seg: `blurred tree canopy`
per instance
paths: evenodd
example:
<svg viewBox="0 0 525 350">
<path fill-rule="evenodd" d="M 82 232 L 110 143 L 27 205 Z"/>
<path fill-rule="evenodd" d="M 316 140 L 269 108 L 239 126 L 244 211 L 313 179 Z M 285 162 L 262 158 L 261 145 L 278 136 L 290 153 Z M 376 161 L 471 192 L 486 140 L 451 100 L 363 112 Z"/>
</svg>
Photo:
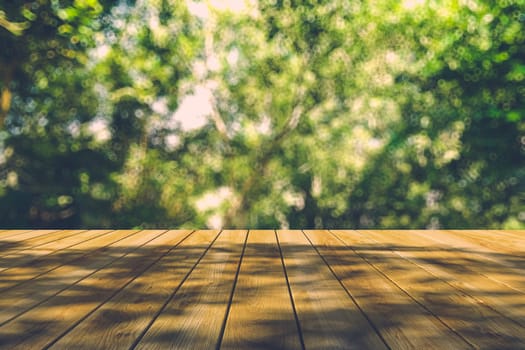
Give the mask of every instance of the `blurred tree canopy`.
<svg viewBox="0 0 525 350">
<path fill-rule="evenodd" d="M 412 228 L 525 228 L 525 0 L 409 0 L 401 1 L 293 0 L 225 1 L 135 0 L 0 0 L 0 227 L 89 227 Z"/>
</svg>

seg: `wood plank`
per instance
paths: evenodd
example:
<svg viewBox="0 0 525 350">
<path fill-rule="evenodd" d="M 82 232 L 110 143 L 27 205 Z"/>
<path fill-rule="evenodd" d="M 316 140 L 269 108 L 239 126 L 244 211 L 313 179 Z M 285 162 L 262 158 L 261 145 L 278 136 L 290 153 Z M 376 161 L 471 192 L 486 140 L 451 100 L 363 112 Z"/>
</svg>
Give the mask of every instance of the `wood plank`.
<svg viewBox="0 0 525 350">
<path fill-rule="evenodd" d="M 19 316 L 25 312 L 53 297 L 70 287 L 72 285 L 79 282 L 150 241 L 160 235 L 163 231 L 156 230 L 137 233 L 139 231 L 123 230 L 120 235 L 122 239 L 110 245 L 106 249 L 99 251 L 95 254 L 86 256 L 70 263 L 63 265 L 52 271 L 2 293 L 2 298 L 0 301 L 0 309 L 2 309 L 0 316 L 0 326 Z"/>
<path fill-rule="evenodd" d="M 96 231 L 43 239 L 48 233 L 27 236 L 27 232 L 0 231 L 0 244 L 5 244 L 4 237 L 12 237 L 14 250 L 0 250 L 0 266 L 7 261 L 12 267 L 0 273 L 0 348 L 40 348 L 52 345 L 59 348 L 219 348 L 218 342 L 226 348 L 376 348 L 385 343 L 390 348 L 475 348 L 504 349 L 525 348 L 525 281 L 522 231 L 482 230 L 460 231 L 337 231 L 328 235 L 320 231 L 308 231 L 303 235 L 296 231 L 278 231 L 261 231 L 250 231 L 244 256 L 241 252 L 246 231 L 237 236 L 231 231 L 224 231 L 210 248 L 198 244 L 197 236 L 191 235 L 178 246 L 174 237 L 155 242 L 162 231 L 125 231 L 117 231 L 90 238 Z M 370 346 L 362 339 L 375 334 L 385 342 Z M 74 244 L 78 238 L 90 240 Z M 26 243 L 34 248 L 20 249 Z"/>
<path fill-rule="evenodd" d="M 441 247 L 443 251 L 452 250 L 455 256 L 471 260 L 472 264 L 468 265 L 474 270 L 494 280 L 504 284 L 522 293 L 525 293 L 525 263 L 525 259 L 509 254 L 498 252 L 483 246 L 474 241 L 463 238 L 454 233 L 446 231 L 421 231 L 410 231 L 410 234 L 426 239 L 427 244 L 436 243 Z"/>
<path fill-rule="evenodd" d="M 522 256 L 515 260 L 509 260 L 505 258 L 514 253 L 519 256 L 525 254 L 525 246 L 516 240 L 507 240 L 504 236 L 489 240 L 481 235 L 477 235 L 472 231 L 432 230 L 415 230 L 409 232 L 414 235 L 426 238 L 430 240 L 452 248 L 465 250 L 465 251 L 479 254 L 483 256 L 487 259 L 495 261 L 502 265 L 507 267 L 521 269 L 525 268 L 523 264 L 524 260 Z M 505 244 L 499 244 L 498 241 L 503 241 Z M 520 246 L 515 247 L 516 243 Z"/>
<path fill-rule="evenodd" d="M 449 230 L 454 234 L 469 241 L 480 245 L 491 250 L 509 253 L 518 256 L 525 257 L 525 241 L 520 237 L 515 237 L 512 235 L 502 233 L 497 231 L 485 232 L 477 230 Z"/>
<path fill-rule="evenodd" d="M 18 234 L 25 233 L 31 231 L 30 229 L 18 229 L 14 230 L 4 230 L 0 231 L 0 240 L 6 238 L 18 235 Z"/>
<path fill-rule="evenodd" d="M 394 283 L 375 269 L 371 265 L 352 250 L 347 247 L 333 235 L 326 231 L 315 231 L 305 230 L 306 235 L 324 258 L 360 307 L 382 336 L 390 348 L 397 349 L 471 349 L 471 345 L 466 342 L 446 326 L 430 312 L 415 301 Z"/>
<path fill-rule="evenodd" d="M 46 244 L 51 243 L 57 242 L 65 238 L 72 237 L 73 239 L 78 235 L 87 231 L 85 230 L 58 230 L 60 231 L 53 232 L 46 235 L 31 238 L 25 240 L 19 245 L 3 249 L 0 255 L 2 257 L 13 254 L 19 253 L 29 249 L 35 249 Z"/>
<path fill-rule="evenodd" d="M 0 251 L 3 252 L 6 250 L 11 248 L 22 247 L 23 242 L 27 240 L 35 239 L 39 237 L 44 237 L 52 233 L 57 232 L 57 230 L 32 230 L 19 234 L 3 238 L 0 241 Z"/>
<path fill-rule="evenodd" d="M 369 322 L 341 284 L 306 238 L 301 231 L 290 231 L 278 230 L 278 236 L 279 244 L 281 248 L 285 266 L 303 335 L 305 349 L 388 349 L 383 340 Z"/>
<path fill-rule="evenodd" d="M 222 232 L 220 236 L 184 283 L 172 298 L 138 344 L 136 349 L 213 349 L 217 347 L 225 318 L 246 238 L 247 231 L 236 231 L 228 230 Z"/>
<path fill-rule="evenodd" d="M 74 236 L 77 234 L 90 231 L 86 230 L 58 230 L 39 237 L 33 237 L 29 238 L 22 242 L 21 242 L 20 246 L 12 247 L 7 249 L 3 249 L 0 256 L 4 256 L 13 252 L 21 251 L 27 249 L 32 249 L 56 240 L 60 240 L 70 236 Z M 26 232 L 22 232 L 21 234 Z"/>
<path fill-rule="evenodd" d="M 13 237 L 20 234 L 36 233 L 41 232 L 43 233 L 54 232 L 58 230 L 44 230 L 24 229 L 18 229 L 16 230 L 4 230 L 2 231 L 3 235 L 2 239 L 7 238 L 12 236 Z M 26 239 L 29 236 L 25 235 Z"/>
<path fill-rule="evenodd" d="M 522 242 L 525 241 L 525 231 L 515 230 L 495 230 L 496 234 L 502 236 L 508 236 L 512 238 L 521 240 Z M 481 232 L 487 232 L 488 236 L 492 235 L 493 231 L 489 230 L 476 230 L 474 231 Z M 473 230 L 468 230 L 471 231 Z"/>
<path fill-rule="evenodd" d="M 514 230 L 483 230 L 479 229 L 475 230 L 471 229 L 462 229 L 458 230 L 454 229 L 455 230 L 448 230 L 446 231 L 457 232 L 474 233 L 483 235 L 487 238 L 495 238 L 501 237 L 521 240 L 522 242 L 525 241 L 524 231 Z"/>
<path fill-rule="evenodd" d="M 191 300 L 184 299 L 184 295 L 177 297 L 182 301 L 173 312 L 167 304 L 173 296 L 176 291 L 178 296 L 186 287 L 197 270 L 191 271 L 200 260 L 217 236 L 217 231 L 206 230 L 193 233 L 189 238 L 185 240 L 146 272 L 134 281 L 69 333 L 54 344 L 52 348 L 65 349 L 91 349 L 95 348 L 106 349 L 116 348 L 115 339 L 118 338 L 118 348 L 131 348 L 143 334 L 163 309 L 174 318 L 169 321 L 176 321 L 177 315 L 189 324 L 192 320 L 184 314 L 188 308 L 193 312 L 198 312 L 199 308 L 198 300 Z M 209 313 L 210 319 L 206 320 L 206 326 L 202 328 L 203 333 L 208 327 L 213 328 L 213 314 Z M 211 286 L 213 282 L 206 279 L 199 279 L 198 283 L 202 286 Z M 216 297 L 221 297 L 221 295 L 207 295 L 209 304 Z M 180 339 L 182 334 L 177 333 L 167 335 Z M 225 261 L 215 259 L 215 263 L 220 266 Z M 151 330 L 155 330 L 158 325 L 156 321 Z M 227 258 L 227 254 L 221 254 L 220 258 Z M 204 349 L 210 347 L 185 347 L 189 348 L 200 348 Z M 213 253 L 209 251 L 204 259 Z M 205 261 L 201 260 L 199 267 Z M 191 273 L 190 279 L 185 279 Z M 170 322 L 167 326 L 172 327 Z M 200 276 L 206 278 L 211 276 Z M 152 347 L 154 343 L 147 346 Z"/>
<path fill-rule="evenodd" d="M 2 256 L 13 251 L 17 251 L 25 249 L 37 247 L 40 245 L 70 236 L 74 235 L 85 230 L 55 230 L 47 232 L 47 230 L 37 230 L 32 232 L 35 233 L 31 236 L 19 241 L 17 240 L 19 244 L 6 247 L 2 249 Z M 30 232 L 25 232 L 27 233 L 12 237 L 15 238 L 20 236 L 24 236 Z M 41 234 L 42 232 L 46 232 L 45 234 Z"/>
<path fill-rule="evenodd" d="M 85 241 L 75 246 L 74 249 L 68 249 L 60 251 L 32 260 L 28 263 L 4 270 L 0 274 L 0 291 L 4 292 L 9 289 L 32 280 L 49 272 L 53 271 L 63 265 L 78 266 L 78 262 L 82 262 L 82 258 L 90 254 L 103 250 L 107 250 L 112 244 L 138 232 L 135 230 L 117 230 L 95 238 L 90 240 Z"/>
<path fill-rule="evenodd" d="M 244 256 L 240 268 L 239 274 L 222 341 L 221 349 L 301 349 L 302 347 L 285 276 L 275 235 L 272 231 L 264 231 L 250 230 Z"/>
<path fill-rule="evenodd" d="M 108 230 L 90 230 L 88 231 L 79 231 L 75 234 L 66 236 L 49 242 L 40 244 L 35 247 L 18 250 L 11 250 L 11 253 L 1 256 L 0 265 L 0 273 L 3 271 L 16 266 L 27 264 L 43 256 L 45 256 L 64 249 L 70 248 L 82 243 L 85 241 L 90 240 L 109 232 Z"/>
<path fill-rule="evenodd" d="M 469 256 L 464 256 L 456 251 L 447 251 L 440 248 L 434 250 L 435 242 L 430 241 L 430 243 L 418 236 L 397 232 L 367 231 L 362 233 L 375 242 L 389 249 L 405 259 L 417 265 L 436 277 L 444 281 L 460 291 L 487 305 L 506 317 L 510 318 L 525 327 L 525 295 L 476 271 L 472 267 L 480 264 L 486 266 L 487 262 L 473 259 Z M 402 246 L 398 242 L 403 242 Z"/>
<path fill-rule="evenodd" d="M 377 244 L 363 233 L 355 231 L 335 231 L 336 235 L 343 240 L 359 255 L 365 259 L 379 271 L 395 283 L 419 303 L 435 315 L 458 334 L 476 347 L 487 349 L 510 349 L 523 348 L 525 344 L 525 333 L 522 327 L 502 316 L 486 305 L 469 296 L 462 293 L 443 281 L 436 278 L 420 267 L 400 257 L 389 249 L 388 246 Z M 449 348 L 447 345 L 442 348 Z"/>
<path fill-rule="evenodd" d="M 64 334 L 124 288 L 159 260 L 188 233 L 181 231 L 170 231 L 153 239 L 117 260 L 112 264 L 73 285 L 45 302 L 30 310 L 0 328 L 0 343 L 8 349 L 29 349 L 46 347 L 54 340 Z"/>
</svg>

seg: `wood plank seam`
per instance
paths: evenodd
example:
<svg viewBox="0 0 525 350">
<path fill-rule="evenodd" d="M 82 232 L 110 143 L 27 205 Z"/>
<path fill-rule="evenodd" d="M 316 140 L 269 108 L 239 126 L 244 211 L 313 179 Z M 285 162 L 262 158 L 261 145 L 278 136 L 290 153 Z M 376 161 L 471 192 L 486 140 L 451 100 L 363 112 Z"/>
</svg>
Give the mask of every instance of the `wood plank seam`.
<svg viewBox="0 0 525 350">
<path fill-rule="evenodd" d="M 1 289 L 0 288 L 0 292 L 4 292 L 23 284 L 27 283 L 35 279 L 55 270 L 71 262 L 84 257 L 90 254 L 93 254 L 112 245 L 132 236 L 139 233 L 141 231 L 136 231 L 138 232 L 133 232 L 128 235 L 106 245 L 95 249 L 96 250 L 86 252 L 85 254 L 81 255 L 70 260 L 63 261 L 63 263 L 52 268 L 48 270 L 38 274 L 26 280 L 20 282 L 11 286 Z M 110 231 L 102 235 L 91 238 L 93 239 L 98 238 L 106 234 L 109 234 L 116 231 Z M 25 265 L 18 265 L 20 266 L 15 266 L 5 270 L 1 271 L 2 273 L 12 268 L 16 268 Z M 79 244 L 87 242 L 92 239 L 87 240 L 79 243 Z M 51 254 L 57 253 L 56 251 Z"/>
<path fill-rule="evenodd" d="M 525 291 L 524 291 L 513 286 L 505 282 L 487 275 L 481 272 L 477 272 L 481 275 L 497 283 L 499 283 L 521 294 L 525 294 Z M 506 265 L 502 264 L 497 260 L 495 260 L 489 257 L 485 256 L 478 252 L 474 253 L 472 253 L 481 257 L 485 260 L 487 260 L 495 263 L 502 266 L 503 269 Z M 426 238 L 439 244 L 447 244 L 435 237 L 429 236 L 422 236 L 418 235 L 421 237 Z M 445 249 L 441 248 L 441 250 L 445 251 Z M 469 243 L 475 244 L 477 244 L 473 242 Z M 517 267 L 513 267 L 514 270 Z M 483 246 L 477 245 L 481 247 Z M 415 233 L 418 234 L 418 232 Z"/>
<path fill-rule="evenodd" d="M 220 350 L 226 326 L 232 303 L 240 271 L 241 266 L 244 256 L 245 252 L 250 231 L 248 230 L 246 234 L 241 253 L 237 267 L 231 292 L 229 297 L 227 306 L 224 318 L 222 323 L 221 328 L 217 342 L 216 350 Z"/>
<path fill-rule="evenodd" d="M 338 282 L 363 316 L 367 321 L 371 327 L 376 333 L 387 349 L 392 350 L 392 349 L 387 342 L 377 327 L 372 321 L 362 308 L 357 302 L 355 298 L 352 294 L 346 287 L 325 258 L 320 252 L 303 230 L 301 230 L 302 233 L 306 238 L 326 265 L 334 277 Z"/>
<path fill-rule="evenodd" d="M 9 238 L 14 237 L 20 234 L 26 233 L 31 231 L 33 230 L 21 230 L 21 232 L 17 232 L 9 234 L 5 236 L 2 236 L 1 239 Z M 2 231 L 2 233 L 10 231 L 11 230 L 4 230 L 6 231 Z"/>
<path fill-rule="evenodd" d="M 81 244 L 95 238 L 102 237 L 107 231 L 100 231 L 83 230 L 85 231 L 74 232 L 73 234 L 57 238 L 56 240 L 45 242 L 41 244 L 41 248 L 37 248 L 33 247 L 18 251 L 14 251 L 12 250 L 1 257 L 0 258 L 3 262 L 0 268 L 0 276 L 11 273 L 13 269 L 19 269 L 32 266 L 37 262 L 47 259 L 47 257 L 63 252 L 67 252 L 69 248 L 78 244 Z M 6 287 L 2 285 L 1 290 Z M 69 231 L 63 231 L 66 233 Z"/>
<path fill-rule="evenodd" d="M 49 232 L 44 232 L 48 230 L 35 230 L 31 231 L 27 231 L 20 234 L 21 235 L 25 235 L 29 233 L 35 232 L 36 236 L 29 236 L 21 240 L 9 241 L 0 241 L 0 249 L 7 247 L 14 242 L 20 243 L 33 238 L 42 237 L 48 234 L 50 234 L 58 232 L 60 230 L 52 230 Z"/>
<path fill-rule="evenodd" d="M 475 349 L 479 348 L 473 344 L 467 339 L 444 321 L 437 315 L 425 305 L 420 302 L 411 295 L 397 283 L 391 279 L 391 278 L 378 268 L 366 258 L 360 254 L 343 240 L 336 234 L 330 230 L 328 230 L 332 235 L 350 249 L 363 260 L 375 270 L 388 280 L 413 301 L 428 312 L 433 316 L 444 326 L 459 337 L 471 347 Z"/>
<path fill-rule="evenodd" d="M 128 350 L 134 349 L 140 342 L 154 323 L 170 302 L 174 298 L 176 294 L 190 275 L 194 270 L 212 246 L 216 241 L 222 232 L 222 229 L 215 237 L 211 242 L 186 274 L 172 293 L 166 300 L 161 307 L 154 315 L 150 321 L 131 345 Z M 194 231 L 166 253 L 166 255 L 177 246 L 184 241 L 188 237 L 196 231 Z"/>
<path fill-rule="evenodd" d="M 49 230 L 40 230 L 36 229 L 38 230 L 27 230 L 22 232 L 18 232 L 1 238 L 12 238 L 21 235 L 25 235 L 29 233 L 33 233 L 37 236 L 29 236 L 17 242 L 22 242 L 28 239 L 31 239 L 35 237 L 38 237 L 57 232 L 60 230 L 53 230 L 55 229 Z M 4 245 L 0 245 L 1 248 Z"/>
<path fill-rule="evenodd" d="M 409 258 L 405 257 L 394 250 L 390 248 L 387 249 L 397 255 L 402 259 L 414 265 L 423 270 L 436 279 L 448 285 L 459 292 L 468 296 L 477 301 L 481 305 L 491 310 L 509 321 L 514 323 L 518 326 L 525 327 L 522 323 L 504 314 L 500 311 L 486 303 L 485 302 L 469 292 L 467 290 L 459 288 L 453 284 L 442 278 L 436 275 L 432 272 L 416 262 Z M 375 239 L 371 237 L 369 238 L 377 243 L 381 243 Z M 473 271 L 469 269 L 469 270 L 482 276 L 487 277 L 480 273 Z M 357 230 L 357 232 L 364 233 L 358 230 Z"/>
<path fill-rule="evenodd" d="M 223 230 L 216 241 L 195 268 L 138 344 L 136 349 L 215 349 L 217 345 L 239 261 L 246 236 L 248 230 Z M 193 235 L 183 249 L 187 249 L 172 253 L 172 258 L 177 261 L 173 267 L 174 272 L 168 281 L 159 283 L 159 289 L 166 293 L 155 293 L 155 295 L 164 294 L 164 298 L 155 297 L 153 302 L 157 305 L 153 308 L 148 308 L 148 315 L 140 317 L 140 327 L 131 326 L 135 331 L 125 332 L 126 336 L 121 338 L 126 344 L 122 348 L 128 348 L 151 318 L 181 281 L 185 274 L 197 260 L 202 252 L 213 238 L 209 236 L 209 229 Z M 119 330 L 131 328 L 118 326 Z M 215 231 L 214 236 L 219 232 Z"/>
<path fill-rule="evenodd" d="M 508 237 L 512 237 L 519 240 L 524 240 L 524 234 L 523 232 L 519 233 L 521 231 L 517 230 L 513 231 L 505 230 L 495 230 L 493 231 Z M 491 230 L 482 230 L 484 231 L 491 232 Z"/>
<path fill-rule="evenodd" d="M 96 236 L 85 239 L 85 240 L 74 243 L 69 246 L 64 247 L 59 249 L 57 249 L 47 254 L 45 254 L 41 255 L 34 259 L 29 261 L 27 261 L 19 265 L 14 265 L 9 267 L 2 270 L 0 270 L 0 274 L 11 269 L 32 264 L 34 260 L 35 260 L 54 254 L 58 252 L 61 252 L 72 247 L 89 241 L 103 236 L 113 231 L 106 231 Z M 62 239 L 66 239 L 72 236 L 68 236 L 55 240 L 57 241 Z M 51 241 L 53 242 L 47 242 L 41 245 L 47 245 L 47 244 L 55 242 L 56 241 Z M 83 233 L 88 231 L 80 231 L 82 232 L 77 232 L 79 233 Z M 7 256 L 11 254 L 9 253 L 5 255 L 3 256 Z M 24 252 L 22 251 L 27 250 L 29 250 L 27 249 L 25 249 L 20 251 Z M 34 247 L 29 248 L 29 249 L 33 249 Z"/>
<path fill-rule="evenodd" d="M 465 242 L 469 245 L 474 246 L 486 250 L 494 251 L 498 251 L 498 249 L 488 248 L 472 237 L 460 235 L 461 231 L 447 230 L 441 230 L 440 233 L 453 235 L 455 239 L 459 238 Z M 441 245 L 451 246 L 450 244 L 442 240 L 443 236 L 437 235 L 426 235 L 420 230 L 414 230 L 413 234 L 417 235 L 419 237 L 430 240 Z M 484 255 L 482 251 L 472 251 L 471 254 L 477 255 L 484 259 L 505 267 L 508 266 L 497 259 Z M 439 250 L 446 251 L 446 249 L 442 247 L 438 247 Z M 515 269 L 519 269 L 519 267 L 511 266 L 511 268 Z M 518 258 L 524 258 L 521 256 L 515 256 Z M 524 293 L 523 290 L 519 292 Z"/>
<path fill-rule="evenodd" d="M 176 240 L 169 240 L 166 230 L 90 232 L 84 229 L 82 236 L 75 237 L 64 231 L 59 239 L 41 232 L 38 241 L 54 239 L 47 247 L 10 255 L 4 266 L 17 263 L 21 267 L 4 276 L 0 273 L 0 283 L 10 293 L 1 299 L 6 309 L 0 312 L 0 329 L 7 342 L 22 339 L 39 339 L 34 348 L 70 348 L 91 333 L 91 341 L 83 343 L 88 350 L 100 333 L 115 336 L 106 338 L 111 347 L 135 349 L 162 344 L 176 348 L 193 333 L 200 337 L 201 331 L 206 333 L 207 346 L 193 348 L 227 349 L 232 334 L 249 334 L 254 330 L 247 325 L 257 318 L 252 308 L 286 302 L 286 327 L 276 326 L 258 340 L 272 339 L 283 329 L 296 340 L 294 345 L 296 349 L 315 348 L 310 339 L 334 339 L 337 331 L 344 332 L 347 345 L 356 345 L 352 330 L 378 338 L 373 349 L 383 345 L 389 349 L 408 348 L 419 342 L 402 341 L 434 324 L 440 332 L 426 331 L 419 339 L 440 344 L 448 338 L 460 347 L 507 349 L 525 348 L 525 317 L 524 290 L 517 290 L 498 279 L 524 287 L 522 255 L 501 255 L 487 246 L 485 250 L 472 246 L 455 246 L 455 242 L 469 241 L 463 235 L 472 234 L 472 240 L 481 233 L 470 231 L 456 235 L 454 230 L 431 240 L 432 231 L 404 238 L 401 234 L 387 234 L 357 230 L 295 231 L 296 235 L 287 235 L 278 230 L 267 230 L 264 239 L 254 240 L 261 232 L 246 230 L 234 240 L 226 239 L 228 230 L 209 230 L 205 237 L 185 229 Z M 360 320 L 359 324 L 339 319 L 338 327 L 332 327 L 333 314 L 325 313 L 333 308 L 342 313 L 347 312 Z M 126 256 L 138 256 L 123 282 L 112 284 L 129 265 Z M 246 283 L 245 296 L 241 299 L 245 276 L 260 276 L 259 284 Z M 132 253 L 160 237 L 153 250 L 145 249 L 146 255 Z M 129 314 L 120 312 L 136 306 L 134 297 L 139 298 L 145 307 Z M 159 294 L 157 283 L 165 278 L 173 282 Z M 521 252 L 525 246 L 516 247 L 501 237 L 499 244 Z M 77 303 L 86 307 L 73 315 L 62 318 L 62 314 L 76 309 Z M 320 298 L 316 288 L 337 292 Z M 85 284 L 86 279 L 98 280 L 97 273 L 107 269 L 96 284 Z M 115 251 L 107 248 L 128 238 L 134 244 L 121 243 Z M 217 263 L 224 260 L 222 254 L 228 254 L 228 265 L 219 269 Z M 278 269 L 279 288 L 264 278 L 275 278 Z M 180 261 L 186 254 L 182 242 L 191 256 L 184 265 Z M 264 320 L 279 319 L 280 313 L 272 312 Z M 125 321 L 134 327 L 132 332 L 121 326 Z M 324 324 L 331 332 L 315 332 Z M 313 328 L 310 316 L 321 321 Z M 70 302 L 78 290 L 80 301 Z M 194 311 L 197 305 L 206 308 L 206 312 Z M 182 328 L 169 321 L 175 316 Z M 208 286 L 221 280 L 219 289 Z M 383 322 L 396 313 L 400 318 Z M 151 295 L 160 295 L 152 306 Z M 32 233 L 23 231 L 20 241 Z M 196 313 L 201 316 L 198 321 L 191 322 Z M 199 273 L 211 267 L 214 273 Z M 236 315 L 242 321 L 231 324 Z M 338 304 L 320 302 L 334 299 Z M 9 347 L 0 339 L 0 348 Z M 375 307 L 384 300 L 385 308 Z M 212 333 L 205 325 L 214 324 Z M 171 265 L 178 269 L 176 279 Z M 377 293 L 384 299 L 370 298 Z M 381 290 L 383 285 L 388 287 L 388 293 Z M 60 327 L 54 327 L 53 322 L 60 322 Z M 445 243 L 433 244 L 443 238 Z M 106 317 L 105 310 L 114 312 Z M 83 241 L 71 245 L 77 238 Z M 99 295 L 98 287 L 106 291 Z M 151 276 L 145 284 L 144 276 Z M 212 295 L 221 296 L 219 302 Z M 406 319 L 407 323 L 395 323 Z M 118 330 L 112 333 L 105 329 Z M 120 260 L 118 268 L 113 266 Z"/>
<path fill-rule="evenodd" d="M 283 269 L 279 257 L 277 242 L 274 235 L 270 234 L 268 230 L 252 230 L 250 233 L 235 292 L 222 343 L 220 349 L 301 349 L 298 333 L 288 293 Z"/>
<path fill-rule="evenodd" d="M 53 240 L 31 246 L 29 246 L 22 248 L 9 249 L 9 252 L 4 253 L 0 255 L 0 257 L 3 257 L 12 253 L 17 252 L 22 252 L 26 250 L 37 248 L 48 244 L 72 237 L 80 233 L 84 233 L 89 230 L 79 230 L 81 231 L 77 231 L 73 232 L 69 235 L 62 237 L 57 238 Z M 60 231 L 56 231 L 54 232 L 58 232 Z"/>
<path fill-rule="evenodd" d="M 22 311 L 10 318 L 0 323 L 0 327 L 1 327 L 26 313 L 30 311 L 66 290 L 74 286 L 98 272 L 102 270 L 117 261 L 124 258 L 128 255 L 152 241 L 168 231 L 163 231 L 156 236 L 147 241 L 140 245 L 132 249 L 123 255 L 110 261 L 106 264 L 79 279 L 73 283 L 68 285 L 54 293 L 43 299 L 29 308 Z M 116 243 L 121 240 L 132 236 L 139 233 L 141 231 L 138 231 L 110 244 L 112 245 Z"/>
<path fill-rule="evenodd" d="M 486 249 L 499 252 L 508 253 L 517 257 L 522 258 L 524 257 L 523 253 L 516 250 L 513 251 L 509 248 L 523 247 L 523 242 L 519 239 L 507 236 L 507 240 L 513 240 L 512 245 L 510 245 L 503 243 L 499 240 L 495 240 L 488 237 L 484 234 L 478 232 L 474 230 L 466 231 L 466 232 L 459 230 L 446 230 L 446 231 L 464 239 L 469 242 L 474 243 Z M 503 236 L 500 232 L 498 235 Z"/>
<path fill-rule="evenodd" d="M 186 273 L 197 260 L 211 240 L 218 234 L 219 230 L 203 230 L 192 235 L 176 249 L 172 251 L 123 290 L 56 343 L 52 349 L 109 349 L 114 347 L 114 339 L 118 339 L 118 348 L 127 349 L 135 340 L 142 330 L 179 284 Z M 235 269 L 241 250 L 244 236 L 228 234 L 225 230 L 185 282 L 172 300 L 153 324 L 137 347 L 145 349 L 183 348 L 207 349 L 214 348 L 224 312 Z M 164 249 L 171 247 L 188 234 L 188 230 L 172 231 L 165 236 L 172 238 L 163 244 Z M 205 333 L 216 328 L 215 335 L 204 342 L 206 346 L 180 346 L 195 342 L 202 344 L 200 334 Z M 218 292 L 217 285 L 227 285 L 226 291 Z M 226 266 L 230 267 L 231 275 L 222 274 Z M 237 244 L 229 251 L 228 243 L 235 240 Z M 216 307 L 220 299 L 224 300 L 222 310 Z M 192 322 L 198 319 L 198 315 L 206 315 L 201 322 Z M 228 283 L 223 283 L 223 278 L 228 279 Z M 234 261 L 230 258 L 235 254 Z"/>
<path fill-rule="evenodd" d="M 58 238 L 54 240 L 38 244 L 33 246 L 29 246 L 21 248 L 17 248 L 9 249 L 9 252 L 6 252 L 0 255 L 0 257 L 2 257 L 10 254 L 14 252 L 18 252 L 26 250 L 31 249 L 37 248 L 60 240 L 69 238 L 81 233 L 85 233 L 92 230 L 77 230 L 79 231 L 75 231 L 70 235 Z M 60 231 L 54 231 L 49 233 L 49 234 L 58 232 Z"/>
<path fill-rule="evenodd" d="M 305 346 L 303 334 L 302 329 L 298 315 L 289 280 L 287 270 L 284 262 L 284 258 L 278 236 L 276 230 L 273 231 L 275 235 L 282 265 L 287 286 L 290 299 L 295 320 L 297 328 L 301 346 L 302 349 L 305 350 Z"/>
<path fill-rule="evenodd" d="M 73 329 L 101 307 L 110 300 L 116 295 L 124 289 L 136 279 L 153 266 L 160 260 L 190 236 L 194 231 L 192 231 L 178 243 L 162 254 L 158 258 L 153 260 L 151 263 L 141 270 L 132 278 L 119 288 L 114 291 L 107 297 L 98 305 L 85 315 L 75 322 L 63 332 L 50 342 L 43 347 L 43 349 L 48 349 L 51 347 Z M 156 239 L 167 232 L 166 230 L 143 244 L 142 246 Z M 126 255 L 130 254 L 128 252 Z"/>
</svg>

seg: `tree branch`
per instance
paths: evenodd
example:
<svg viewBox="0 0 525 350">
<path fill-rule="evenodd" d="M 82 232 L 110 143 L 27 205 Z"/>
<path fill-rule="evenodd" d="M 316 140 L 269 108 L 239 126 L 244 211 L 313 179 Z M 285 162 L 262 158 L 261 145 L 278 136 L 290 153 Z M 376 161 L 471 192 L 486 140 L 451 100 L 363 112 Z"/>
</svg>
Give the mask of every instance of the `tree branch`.
<svg viewBox="0 0 525 350">
<path fill-rule="evenodd" d="M 248 223 L 243 222 L 245 215 L 249 210 L 253 201 L 253 193 L 258 183 L 258 179 L 263 176 L 267 166 L 273 155 L 284 139 L 288 135 L 296 129 L 300 121 L 302 116 L 306 113 L 304 105 L 304 99 L 306 92 L 305 88 L 299 87 L 296 98 L 296 102 L 290 114 L 283 127 L 271 140 L 268 147 L 265 148 L 256 159 L 254 168 L 247 180 L 244 182 L 240 192 L 240 202 L 233 207 L 225 217 L 225 227 L 237 226 L 240 227 L 246 227 Z M 235 225 L 235 218 L 240 224 Z"/>
</svg>

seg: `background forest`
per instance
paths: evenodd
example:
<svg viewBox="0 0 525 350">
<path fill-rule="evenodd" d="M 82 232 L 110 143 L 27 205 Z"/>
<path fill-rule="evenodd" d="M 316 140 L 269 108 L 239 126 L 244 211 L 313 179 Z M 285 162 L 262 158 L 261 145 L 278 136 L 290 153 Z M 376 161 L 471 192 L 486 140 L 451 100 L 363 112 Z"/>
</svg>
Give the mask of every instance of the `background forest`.
<svg viewBox="0 0 525 350">
<path fill-rule="evenodd" d="M 0 227 L 104 228 L 161 227 L 341 228 L 525 228 L 525 0 L 287 0 L 231 1 L 135 0 L 0 0 Z"/>
</svg>

